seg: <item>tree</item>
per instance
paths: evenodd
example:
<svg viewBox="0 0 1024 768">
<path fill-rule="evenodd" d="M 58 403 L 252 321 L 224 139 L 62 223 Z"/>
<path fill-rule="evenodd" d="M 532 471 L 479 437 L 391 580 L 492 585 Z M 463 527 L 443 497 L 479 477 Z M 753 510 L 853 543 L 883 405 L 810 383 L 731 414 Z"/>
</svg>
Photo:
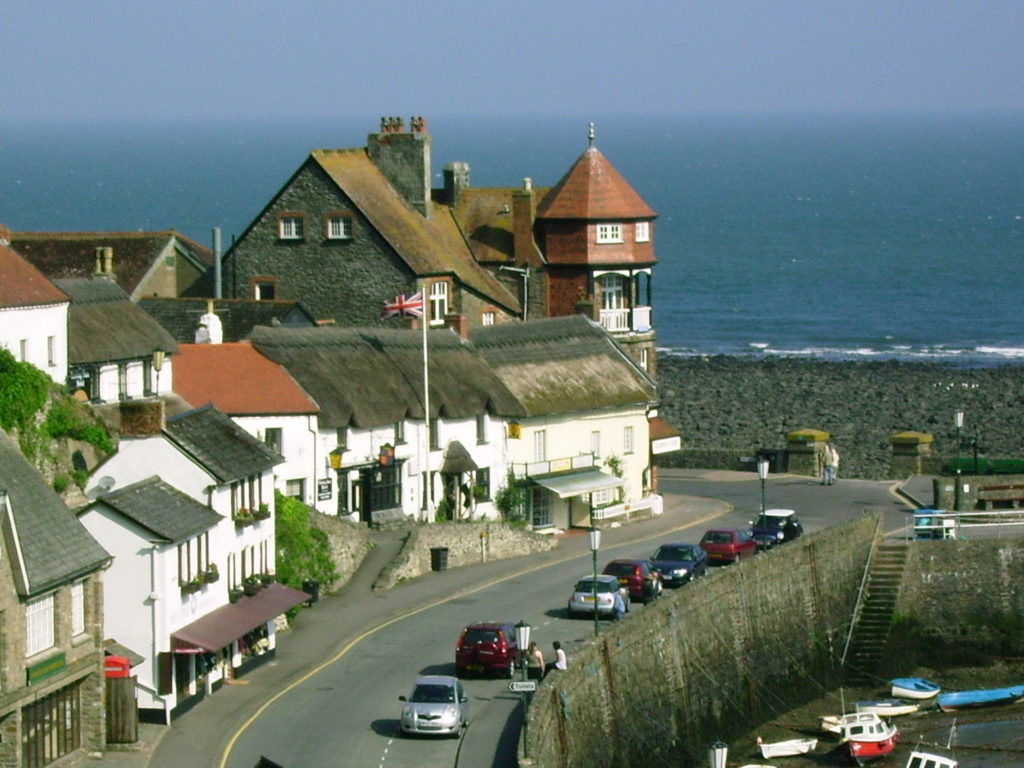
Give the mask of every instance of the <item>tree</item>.
<svg viewBox="0 0 1024 768">
<path fill-rule="evenodd" d="M 276 578 L 280 582 L 301 590 L 304 581 L 316 580 L 326 589 L 338 579 L 336 566 L 331 556 L 328 539 L 325 533 L 310 524 L 310 509 L 301 502 L 275 491 L 276 515 L 275 533 L 277 550 L 276 563 Z"/>
</svg>

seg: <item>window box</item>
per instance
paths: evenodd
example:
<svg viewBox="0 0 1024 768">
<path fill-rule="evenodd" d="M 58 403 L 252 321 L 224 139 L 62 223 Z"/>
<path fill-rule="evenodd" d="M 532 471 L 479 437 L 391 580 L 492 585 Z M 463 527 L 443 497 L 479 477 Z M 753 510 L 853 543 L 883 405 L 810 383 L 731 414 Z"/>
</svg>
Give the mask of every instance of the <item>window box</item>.
<svg viewBox="0 0 1024 768">
<path fill-rule="evenodd" d="M 210 564 L 207 569 L 203 574 L 203 582 L 209 584 L 217 582 L 219 579 L 219 571 L 216 564 Z"/>
<path fill-rule="evenodd" d="M 263 585 L 260 575 L 251 575 L 243 580 L 242 587 L 245 595 L 252 596 L 258 593 L 262 589 Z"/>
<path fill-rule="evenodd" d="M 242 587 L 234 587 L 229 590 L 228 595 L 230 603 L 236 603 L 245 593 Z"/>
<path fill-rule="evenodd" d="M 253 510 L 251 514 L 255 520 L 263 520 L 271 518 L 271 513 L 268 505 L 262 502 L 257 508 Z"/>
<path fill-rule="evenodd" d="M 233 519 L 237 527 L 244 527 L 253 524 L 256 519 L 252 512 L 248 508 L 242 507 L 235 511 L 233 515 Z"/>
<path fill-rule="evenodd" d="M 190 594 L 198 592 L 202 588 L 203 582 L 199 577 L 195 577 L 187 581 L 181 583 L 180 587 L 183 594 Z"/>
</svg>

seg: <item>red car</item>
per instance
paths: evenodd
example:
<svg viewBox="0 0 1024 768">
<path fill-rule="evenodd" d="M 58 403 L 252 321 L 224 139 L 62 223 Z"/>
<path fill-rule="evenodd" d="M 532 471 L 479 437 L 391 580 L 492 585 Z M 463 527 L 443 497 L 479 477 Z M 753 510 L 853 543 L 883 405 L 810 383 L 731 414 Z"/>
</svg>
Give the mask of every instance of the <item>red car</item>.
<svg viewBox="0 0 1024 768">
<path fill-rule="evenodd" d="M 629 590 L 631 600 L 635 600 L 644 603 L 657 598 L 661 595 L 663 588 L 661 575 L 650 560 L 642 559 L 616 559 L 608 563 L 604 570 L 604 574 L 617 576 L 620 584 Z"/>
<path fill-rule="evenodd" d="M 491 674 L 509 678 L 513 677 L 518 657 L 515 629 L 511 623 L 499 622 L 479 622 L 467 626 L 462 632 L 457 642 L 455 661 L 458 676 L 462 677 L 472 674 Z"/>
<path fill-rule="evenodd" d="M 728 528 L 716 528 L 707 530 L 700 542 L 700 546 L 708 553 L 709 561 L 713 563 L 733 563 L 757 553 L 758 545 L 747 530 Z"/>
</svg>

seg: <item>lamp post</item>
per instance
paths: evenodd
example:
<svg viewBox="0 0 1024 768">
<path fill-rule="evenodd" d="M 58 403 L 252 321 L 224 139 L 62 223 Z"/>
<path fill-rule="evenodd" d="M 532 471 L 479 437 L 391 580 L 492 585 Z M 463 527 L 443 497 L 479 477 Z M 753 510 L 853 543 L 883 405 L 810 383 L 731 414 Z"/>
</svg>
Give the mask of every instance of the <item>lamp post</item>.
<svg viewBox="0 0 1024 768">
<path fill-rule="evenodd" d="M 711 768 L 725 768 L 727 759 L 728 749 L 726 744 L 719 740 L 708 746 L 708 762 Z"/>
<path fill-rule="evenodd" d="M 962 507 L 962 484 L 960 460 L 959 454 L 961 445 L 961 432 L 964 422 L 964 411 L 961 407 L 955 411 L 954 418 L 954 422 L 956 431 L 955 482 L 954 509 L 959 512 Z"/>
<path fill-rule="evenodd" d="M 594 615 L 594 634 L 596 638 L 599 633 L 599 618 L 597 598 L 597 555 L 600 548 L 601 536 L 601 530 L 592 524 L 589 533 L 589 540 L 592 553 L 593 563 L 592 596 L 593 600 L 592 604 Z"/>
<path fill-rule="evenodd" d="M 765 494 L 766 486 L 766 482 L 769 472 L 769 459 L 765 456 L 758 457 L 757 465 L 758 475 L 760 480 L 761 490 L 761 515 L 764 516 L 766 509 L 766 499 Z"/>
<path fill-rule="evenodd" d="M 155 393 L 159 398 L 159 387 L 160 373 L 162 369 L 166 354 L 164 350 L 160 349 L 155 349 L 152 354 L 152 362 L 153 368 L 156 374 L 155 379 Z"/>
<path fill-rule="evenodd" d="M 527 660 L 527 651 L 529 647 L 531 632 L 531 626 L 522 619 L 515 626 L 518 650 L 521 662 L 522 680 L 528 680 Z M 521 692 L 522 708 L 523 752 L 524 759 L 529 757 L 528 746 L 528 691 Z"/>
</svg>

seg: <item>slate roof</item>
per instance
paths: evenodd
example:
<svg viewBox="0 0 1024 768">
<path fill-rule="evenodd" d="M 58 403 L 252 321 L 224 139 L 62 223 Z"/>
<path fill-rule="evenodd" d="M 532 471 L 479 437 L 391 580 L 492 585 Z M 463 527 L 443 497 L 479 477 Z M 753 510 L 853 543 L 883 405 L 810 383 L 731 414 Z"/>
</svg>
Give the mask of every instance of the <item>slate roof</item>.
<svg viewBox="0 0 1024 768">
<path fill-rule="evenodd" d="M 210 404 L 167 419 L 163 433 L 184 452 L 196 461 L 221 483 L 226 483 L 258 474 L 284 461 L 283 457 L 239 427 L 231 418 Z"/>
<path fill-rule="evenodd" d="M 95 248 L 100 247 L 113 247 L 113 269 L 117 283 L 127 294 L 132 294 L 147 276 L 155 261 L 173 239 L 177 254 L 193 262 L 201 272 L 213 263 L 213 255 L 211 250 L 173 230 L 150 232 L 15 232 L 11 234 L 11 244 L 50 279 L 91 277 L 95 272 L 96 264 Z"/>
<path fill-rule="evenodd" d="M 656 385 L 600 326 L 581 315 L 471 328 L 470 340 L 531 416 L 572 413 L 610 408 L 654 404 L 657 398 Z"/>
<path fill-rule="evenodd" d="M 59 304 L 68 302 L 68 297 L 26 259 L 9 246 L 0 241 L 0 307 L 12 308 Z"/>
<path fill-rule="evenodd" d="M 368 156 L 365 149 L 321 149 L 312 151 L 310 158 L 319 165 L 418 277 L 454 274 L 465 287 L 514 314 L 521 313 L 520 300 L 475 261 L 448 207 L 434 204 L 432 218 L 426 219 L 399 195 Z"/>
<path fill-rule="evenodd" d="M 315 317 L 299 302 L 288 300 L 217 299 L 147 297 L 139 299 L 138 305 L 161 324 L 178 343 L 193 343 L 200 316 L 207 312 L 208 302 L 212 301 L 214 310 L 221 321 L 224 342 L 244 341 L 256 325 L 282 325 L 288 327 L 312 327 L 316 325 Z"/>
<path fill-rule="evenodd" d="M 105 362 L 148 358 L 157 348 L 171 354 L 177 351 L 177 344 L 163 327 L 131 301 L 122 289 L 109 279 L 100 277 L 57 279 L 54 283 L 70 297 L 68 357 L 71 364 L 101 363 Z"/>
<path fill-rule="evenodd" d="M 454 214 L 464 233 L 477 260 L 483 263 L 492 263 L 512 262 L 514 255 L 513 226 L 513 194 L 521 190 L 517 188 L 469 188 L 462 189 L 454 209 Z M 533 188 L 537 200 L 543 199 L 548 188 Z"/>
<path fill-rule="evenodd" d="M 14 440 L 0 429 L 0 490 L 5 490 L 9 496 L 10 518 L 3 512 L 2 526 L 5 539 L 5 559 L 14 572 L 20 596 L 33 596 L 105 567 L 110 557 L 22 454 Z M 17 554 L 19 547 L 24 570 L 19 567 Z"/>
<path fill-rule="evenodd" d="M 257 328 L 251 342 L 263 354 L 284 366 L 320 407 L 319 423 L 322 428 L 353 427 L 364 428 L 393 424 L 405 418 L 424 419 L 423 386 L 422 330 L 323 327 L 312 329 Z M 487 412 L 500 416 L 515 417 L 526 413 L 510 391 L 475 350 L 448 330 L 428 331 L 430 415 L 466 418 Z"/>
<path fill-rule="evenodd" d="M 171 544 L 185 541 L 213 527 L 222 519 L 221 515 L 187 495 L 169 485 L 157 476 L 153 476 L 100 496 L 90 505 L 90 509 L 101 502 L 143 527 L 152 535 L 151 541 L 158 541 Z"/>
<path fill-rule="evenodd" d="M 539 204 L 537 210 L 537 219 L 607 220 L 652 219 L 657 215 L 643 200 L 596 147 L 590 146 Z"/>
<path fill-rule="evenodd" d="M 174 359 L 174 391 L 196 406 L 210 403 L 228 415 L 301 414 L 315 413 L 320 409 L 283 367 L 262 355 L 247 342 L 216 344 L 181 344 Z"/>
</svg>

